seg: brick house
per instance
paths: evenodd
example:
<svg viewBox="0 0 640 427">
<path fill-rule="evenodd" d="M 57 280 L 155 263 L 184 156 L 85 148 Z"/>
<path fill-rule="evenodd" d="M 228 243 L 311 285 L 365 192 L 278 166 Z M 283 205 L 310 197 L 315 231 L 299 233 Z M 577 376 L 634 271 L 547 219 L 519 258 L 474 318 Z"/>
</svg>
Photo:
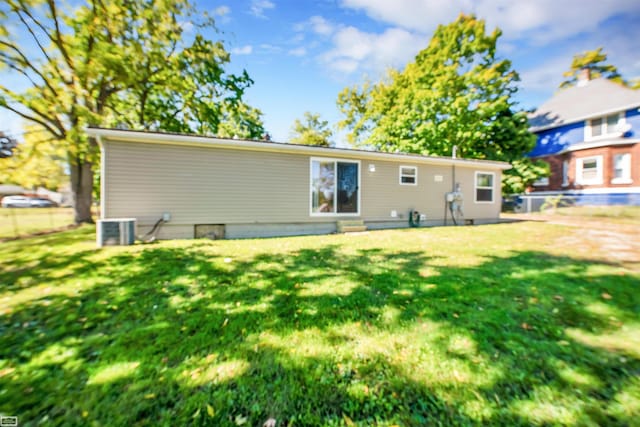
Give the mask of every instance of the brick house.
<svg viewBox="0 0 640 427">
<path fill-rule="evenodd" d="M 561 90 L 530 115 L 531 131 L 537 135 L 537 145 L 528 156 L 544 160 L 550 164 L 551 176 L 534 183 L 528 196 L 539 201 L 551 196 L 563 194 L 575 205 L 640 205 L 640 90 L 634 90 L 602 78 L 591 80 L 586 69 L 576 86 Z"/>
</svg>

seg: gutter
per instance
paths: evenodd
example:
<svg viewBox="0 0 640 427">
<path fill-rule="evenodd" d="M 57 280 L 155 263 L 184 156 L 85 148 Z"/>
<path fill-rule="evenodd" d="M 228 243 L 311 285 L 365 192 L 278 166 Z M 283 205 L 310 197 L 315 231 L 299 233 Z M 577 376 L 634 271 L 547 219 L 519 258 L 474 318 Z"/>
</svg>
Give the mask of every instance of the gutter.
<svg viewBox="0 0 640 427">
<path fill-rule="evenodd" d="M 102 148 L 103 143 L 102 139 L 126 142 L 151 143 L 155 144 L 185 146 L 213 147 L 240 150 L 314 155 L 319 156 L 339 156 L 347 158 L 387 161 L 410 161 L 416 163 L 440 165 L 454 165 L 464 167 L 480 167 L 498 170 L 506 170 L 511 168 L 510 163 L 497 161 L 464 159 L 396 153 L 387 153 L 353 149 L 320 147 L 274 142 L 234 139 L 182 134 L 109 129 L 90 127 L 86 129 L 87 134 L 96 138 Z"/>
</svg>

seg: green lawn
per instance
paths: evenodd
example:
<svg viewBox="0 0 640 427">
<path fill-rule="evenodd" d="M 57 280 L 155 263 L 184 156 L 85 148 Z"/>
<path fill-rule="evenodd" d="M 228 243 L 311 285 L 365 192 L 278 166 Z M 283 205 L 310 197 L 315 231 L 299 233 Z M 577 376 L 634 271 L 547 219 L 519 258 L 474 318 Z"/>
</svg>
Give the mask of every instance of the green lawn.
<svg viewBox="0 0 640 427">
<path fill-rule="evenodd" d="M 73 209 L 69 208 L 0 208 L 0 239 L 24 236 L 33 233 L 64 227 L 74 223 Z"/>
<path fill-rule="evenodd" d="M 260 426 L 271 417 L 279 425 L 414 426 L 431 425 L 640 425 L 640 263 L 638 251 L 618 243 L 619 258 L 578 228 L 536 222 L 497 225 L 385 231 L 360 234 L 235 241 L 173 241 L 96 250 L 93 227 L 0 244 L 0 414 L 18 416 L 21 425 L 168 426 L 199 425 Z"/>
</svg>

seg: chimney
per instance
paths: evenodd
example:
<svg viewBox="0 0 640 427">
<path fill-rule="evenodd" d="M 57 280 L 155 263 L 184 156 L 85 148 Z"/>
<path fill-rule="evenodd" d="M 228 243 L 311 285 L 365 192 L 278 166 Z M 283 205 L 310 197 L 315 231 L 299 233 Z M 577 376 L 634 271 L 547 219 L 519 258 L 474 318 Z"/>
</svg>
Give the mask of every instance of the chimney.
<svg viewBox="0 0 640 427">
<path fill-rule="evenodd" d="M 589 68 L 582 68 L 579 72 L 577 82 L 577 86 L 586 86 L 591 79 L 591 75 L 590 70 Z"/>
</svg>

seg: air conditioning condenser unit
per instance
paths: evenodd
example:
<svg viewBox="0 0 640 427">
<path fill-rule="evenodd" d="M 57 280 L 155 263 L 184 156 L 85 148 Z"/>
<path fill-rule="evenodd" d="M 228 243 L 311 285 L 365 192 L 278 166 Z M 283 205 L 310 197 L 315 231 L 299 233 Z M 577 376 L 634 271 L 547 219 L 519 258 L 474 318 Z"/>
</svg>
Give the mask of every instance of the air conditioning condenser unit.
<svg viewBox="0 0 640 427">
<path fill-rule="evenodd" d="M 117 245 L 132 245 L 135 241 L 136 218 L 117 218 L 115 219 L 106 219 L 98 220 L 97 229 L 97 246 L 99 247 Z"/>
</svg>

